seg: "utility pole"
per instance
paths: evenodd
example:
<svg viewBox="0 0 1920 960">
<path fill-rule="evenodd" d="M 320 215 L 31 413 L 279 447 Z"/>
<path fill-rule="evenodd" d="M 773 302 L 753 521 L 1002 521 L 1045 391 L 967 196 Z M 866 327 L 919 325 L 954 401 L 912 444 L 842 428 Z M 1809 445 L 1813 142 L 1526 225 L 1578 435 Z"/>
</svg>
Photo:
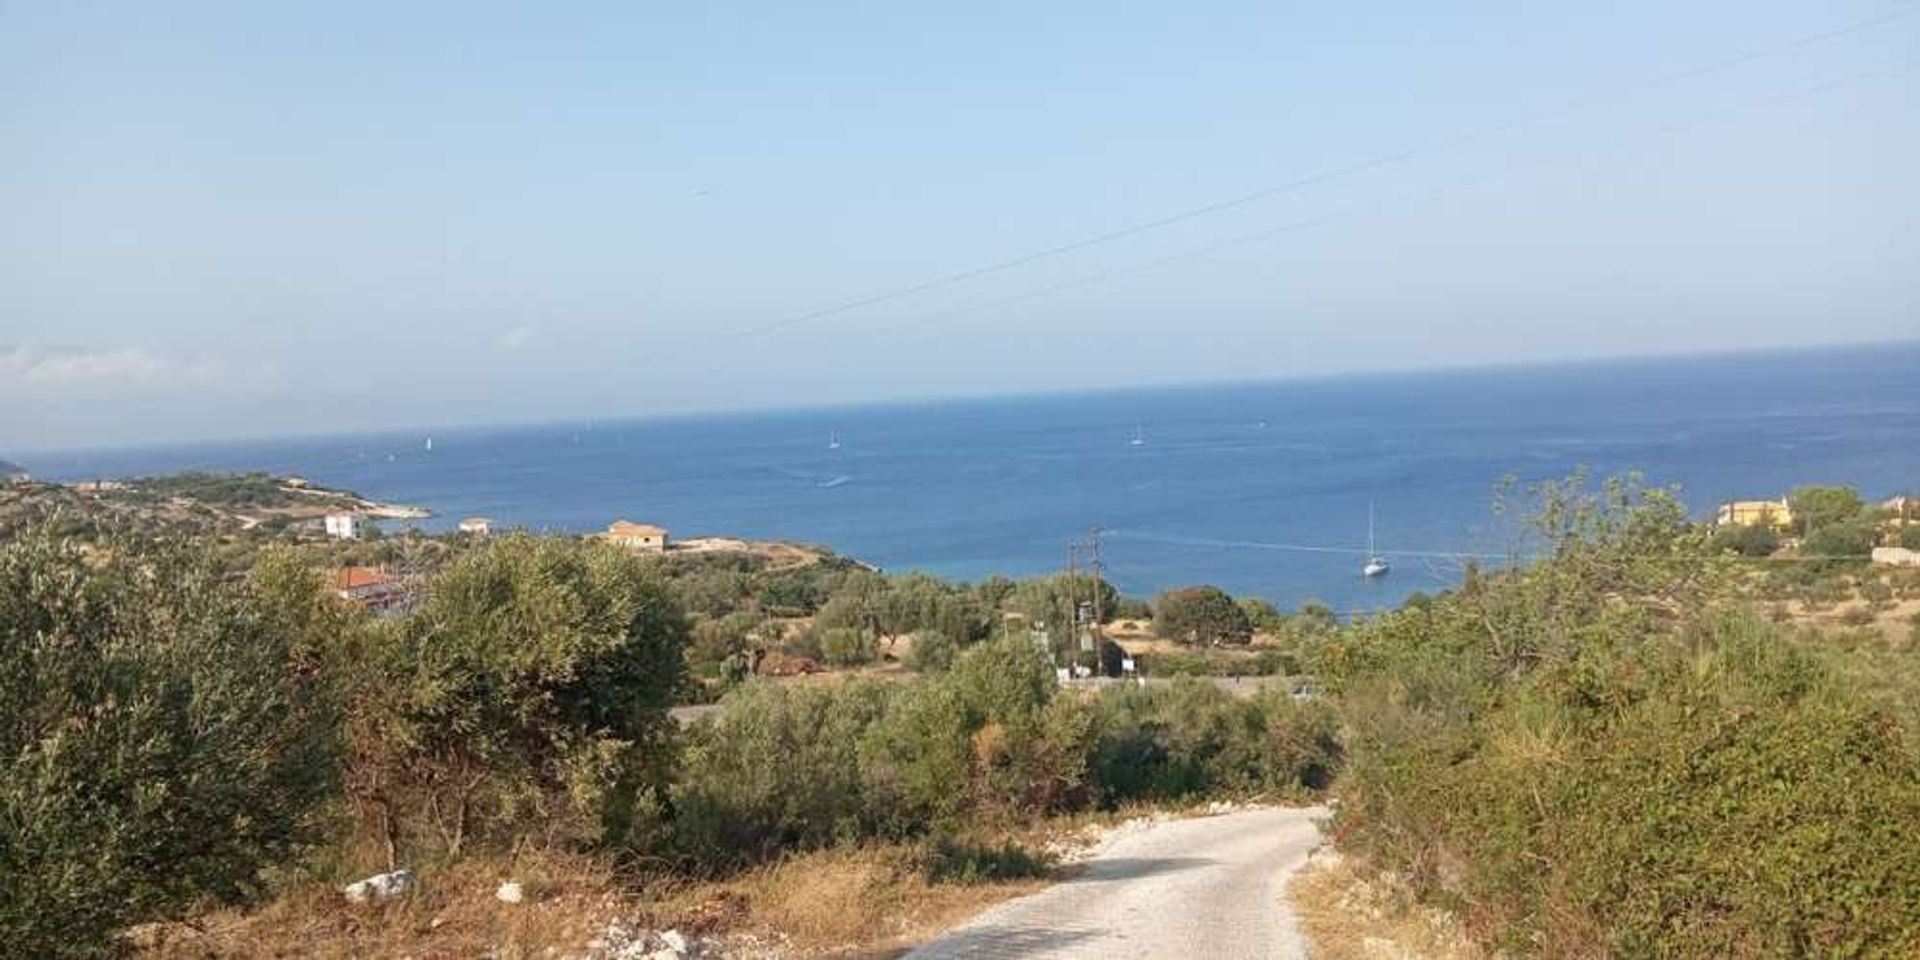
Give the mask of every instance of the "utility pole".
<svg viewBox="0 0 1920 960">
<path fill-rule="evenodd" d="M 1069 648 L 1067 660 L 1069 681 L 1076 678 L 1079 661 L 1078 642 L 1078 595 L 1077 564 L 1079 544 L 1070 540 L 1067 544 L 1065 591 L 1066 617 L 1064 623 L 1067 634 L 1066 638 Z"/>
<path fill-rule="evenodd" d="M 1068 611 L 1070 654 L 1070 675 L 1077 674 L 1083 645 L 1093 658 L 1089 675 L 1100 672 L 1104 665 L 1101 655 L 1104 641 L 1099 628 L 1104 616 L 1103 601 L 1103 564 L 1100 552 L 1099 529 L 1094 526 L 1085 540 L 1070 540 L 1067 544 L 1067 575 L 1066 600 Z M 1087 572 L 1091 575 L 1091 596 L 1082 601 L 1079 575 L 1083 555 L 1086 559 Z"/>
</svg>

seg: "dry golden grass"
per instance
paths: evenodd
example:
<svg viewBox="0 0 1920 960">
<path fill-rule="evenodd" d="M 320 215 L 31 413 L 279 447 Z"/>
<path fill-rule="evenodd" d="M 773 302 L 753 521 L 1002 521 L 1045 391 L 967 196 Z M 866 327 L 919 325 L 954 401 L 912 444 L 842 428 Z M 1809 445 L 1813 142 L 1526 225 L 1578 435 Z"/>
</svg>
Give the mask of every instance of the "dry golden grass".
<svg viewBox="0 0 1920 960">
<path fill-rule="evenodd" d="M 1316 960 L 1487 960 L 1491 955 L 1472 942 L 1448 913 L 1418 904 L 1389 878 L 1365 878 L 1346 860 L 1336 854 L 1317 853 L 1289 884 L 1288 894 Z"/>
<path fill-rule="evenodd" d="M 752 905 L 752 913 L 742 928 L 765 937 L 780 939 L 800 954 L 851 958 L 893 956 L 922 939 L 953 926 L 996 903 L 1040 889 L 1047 881 L 1029 880 L 968 884 L 931 884 L 909 850 L 895 845 L 872 845 L 797 857 L 756 871 L 727 885 L 729 891 Z"/>
<path fill-rule="evenodd" d="M 957 884 L 929 882 L 923 856 L 914 846 L 871 844 L 797 855 L 723 880 L 701 881 L 659 875 L 621 879 L 605 860 L 575 855 L 525 856 L 513 868 L 504 860 L 468 860 L 442 869 L 423 869 L 414 893 L 380 904 L 348 904 L 334 885 L 301 885 L 255 911 L 223 910 L 183 923 L 149 925 L 133 936 L 137 954 L 149 960 L 251 958 L 408 956 L 423 960 L 494 956 L 506 959 L 579 955 L 612 923 L 777 944 L 781 955 L 859 958 L 892 956 L 1004 899 L 1038 890 L 1044 879 Z M 526 902 L 506 905 L 495 898 L 498 884 L 509 877 L 524 883 Z"/>
<path fill-rule="evenodd" d="M 420 960 L 478 956 L 491 951 L 504 960 L 542 955 L 548 946 L 578 950 L 610 921 L 632 915 L 641 905 L 636 896 L 622 888 L 605 862 L 581 856 L 542 855 L 522 858 L 516 869 L 503 860 L 468 860 L 444 869 L 422 871 L 415 892 L 385 903 L 350 904 L 333 885 L 315 883 L 295 888 L 254 912 L 220 911 L 186 923 L 155 925 L 135 932 L 141 956 L 174 960 L 190 958 L 412 956 Z M 494 897 L 499 883 L 510 876 L 524 883 L 527 902 L 509 906 Z"/>
</svg>

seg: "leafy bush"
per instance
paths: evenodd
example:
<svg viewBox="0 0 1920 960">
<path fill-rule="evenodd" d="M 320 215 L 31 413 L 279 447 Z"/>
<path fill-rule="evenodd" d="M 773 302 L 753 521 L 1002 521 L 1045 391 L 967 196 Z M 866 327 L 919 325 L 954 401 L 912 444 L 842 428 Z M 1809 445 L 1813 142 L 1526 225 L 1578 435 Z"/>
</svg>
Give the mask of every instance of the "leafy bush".
<svg viewBox="0 0 1920 960">
<path fill-rule="evenodd" d="M 923 673 L 944 671 L 950 668 L 957 653 L 957 646 L 948 635 L 934 630 L 921 630 L 915 634 L 907 658 L 908 667 Z"/>
<path fill-rule="evenodd" d="M 765 682 L 749 683 L 727 695 L 724 709 L 689 732 L 681 781 L 674 789 L 676 847 L 710 867 L 765 857 L 785 849 L 816 846 L 865 834 L 874 826 L 862 784 L 859 749 L 862 737 L 886 709 L 885 691 L 870 683 L 854 681 L 831 688 L 796 687 Z"/>
<path fill-rule="evenodd" d="M 1098 701 L 1097 739 L 1091 764 L 1107 806 L 1132 799 L 1170 799 L 1214 793 L 1247 794 L 1271 791 L 1296 792 L 1325 786 L 1338 755 L 1332 711 L 1322 706 L 1296 703 L 1282 692 L 1252 700 L 1235 697 L 1210 682 L 1181 677 L 1166 687 L 1122 687 L 1105 691 Z"/>
<path fill-rule="evenodd" d="M 1844 521 L 1829 523 L 1810 530 L 1802 541 L 1801 550 L 1804 555 L 1844 560 L 1864 560 L 1871 552 L 1878 534 L 1878 525 L 1869 518 L 1862 517 Z"/>
<path fill-rule="evenodd" d="M 877 655 L 872 635 L 858 628 L 842 627 L 833 627 L 822 631 L 820 643 L 821 651 L 827 663 L 837 666 L 854 666 L 872 662 Z"/>
<path fill-rule="evenodd" d="M 1056 687 L 1054 672 L 1048 660 L 1027 641 L 1019 638 L 1003 638 L 971 647 L 956 658 L 947 680 L 967 711 L 970 727 L 989 721 L 1024 722 L 1035 716 L 1051 697 Z"/>
<path fill-rule="evenodd" d="M 1769 523 L 1725 525 L 1715 530 L 1711 545 L 1718 551 L 1729 552 L 1749 557 L 1765 557 L 1771 555 L 1780 548 L 1780 539 L 1773 525 Z"/>
<path fill-rule="evenodd" d="M 1246 644 L 1252 639 L 1253 624 L 1248 615 L 1228 594 L 1216 587 L 1203 585 L 1184 588 L 1161 594 L 1154 603 L 1153 631 L 1158 636 L 1183 642 L 1211 644 Z"/>
<path fill-rule="evenodd" d="M 315 835 L 314 811 L 335 788 L 339 745 L 333 705 L 299 645 L 267 609 L 268 601 L 245 582 L 230 580 L 197 551 L 111 542 L 87 556 L 44 535 L 30 534 L 0 546 L 0 939 L 15 956 L 100 956 L 117 953 L 116 935 L 131 924 L 178 915 L 209 902 L 236 902 L 260 890 L 263 869 L 295 856 Z"/>
<path fill-rule="evenodd" d="M 671 707 L 684 672 L 685 621 L 663 583 L 632 553 L 601 544 L 513 535 L 457 558 L 435 582 L 429 600 L 382 639 L 376 687 L 363 692 L 367 707 L 356 716 L 352 793 L 391 849 L 405 843 L 457 854 L 474 837 L 506 843 L 530 834 L 617 844 L 651 828 L 652 813 L 663 800 L 671 767 Z"/>
<path fill-rule="evenodd" d="M 1657 956 L 1910 956 L 1920 947 L 1920 836 L 1898 826 L 1920 816 L 1920 753 L 1898 713 L 1854 680 L 1837 678 L 1814 653 L 1774 625 L 1729 615 L 1709 599 L 1723 594 L 1719 568 L 1693 559 L 1701 533 L 1676 520 L 1671 498 L 1625 480 L 1591 491 L 1581 482 L 1544 485 L 1538 523 L 1549 559 L 1523 572 L 1470 580 L 1459 592 L 1367 624 L 1325 649 L 1324 675 L 1339 699 L 1348 750 L 1341 817 L 1348 844 L 1379 865 L 1402 872 L 1424 896 L 1459 909 L 1513 954 Z"/>
</svg>

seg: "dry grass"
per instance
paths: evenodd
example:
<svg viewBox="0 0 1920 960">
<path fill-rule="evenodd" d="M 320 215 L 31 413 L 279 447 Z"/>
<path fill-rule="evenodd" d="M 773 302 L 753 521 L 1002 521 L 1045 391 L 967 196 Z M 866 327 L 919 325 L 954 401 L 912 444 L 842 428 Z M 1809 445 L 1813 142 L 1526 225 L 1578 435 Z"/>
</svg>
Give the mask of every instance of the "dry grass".
<svg viewBox="0 0 1920 960">
<path fill-rule="evenodd" d="M 909 850 L 891 844 L 871 846 L 800 856 L 755 872 L 728 885 L 728 890 L 752 905 L 752 914 L 743 928 L 767 938 L 781 940 L 799 954 L 855 958 L 893 956 L 930 935 L 949 928 L 999 902 L 1040 889 L 1047 881 L 1029 880 L 971 884 L 934 884 L 927 881 L 924 870 Z"/>
<path fill-rule="evenodd" d="M 578 950 L 611 920 L 632 915 L 640 903 L 618 883 L 606 863 L 587 857 L 545 855 L 523 858 L 516 870 L 503 860 L 468 860 L 442 870 L 423 870 L 415 892 L 383 904 L 349 904 L 332 885 L 314 883 L 295 888 L 253 912 L 222 911 L 196 918 L 192 923 L 156 925 L 135 932 L 140 956 L 168 960 L 192 958 L 412 956 L 421 960 L 478 956 L 490 951 L 504 959 L 541 956 L 548 946 Z M 499 883 L 510 876 L 524 883 L 528 901 L 518 905 L 501 904 L 494 896 Z"/>
<path fill-rule="evenodd" d="M 1419 904 L 1389 878 L 1365 878 L 1344 857 L 1325 851 L 1316 854 L 1289 884 L 1288 894 L 1316 960 L 1488 960 L 1492 955 L 1471 942 L 1451 915 Z"/>
<path fill-rule="evenodd" d="M 779 946 L 779 956 L 888 957 L 1003 900 L 1037 890 L 1046 880 L 935 884 L 927 878 L 925 853 L 904 844 L 873 844 L 799 855 L 722 880 L 700 881 L 664 876 L 620 878 L 605 860 L 582 856 L 550 855 L 522 858 L 516 869 L 503 860 L 469 860 L 441 869 L 424 869 L 414 893 L 382 904 L 349 904 L 333 885 L 314 883 L 295 888 L 255 911 L 220 910 L 186 923 L 151 925 L 135 932 L 137 954 L 150 960 L 199 960 L 203 958 L 408 956 L 422 960 L 493 956 L 502 960 L 587 954 L 589 943 L 613 922 Z M 501 904 L 494 895 L 500 882 L 510 877 L 524 883 L 525 903 Z"/>
</svg>

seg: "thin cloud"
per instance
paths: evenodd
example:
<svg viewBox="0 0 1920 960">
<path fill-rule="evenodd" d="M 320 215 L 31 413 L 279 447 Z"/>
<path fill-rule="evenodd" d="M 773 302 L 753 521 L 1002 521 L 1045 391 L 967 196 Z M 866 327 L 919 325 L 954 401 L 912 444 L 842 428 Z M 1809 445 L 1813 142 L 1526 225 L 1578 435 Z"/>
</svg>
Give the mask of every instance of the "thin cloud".
<svg viewBox="0 0 1920 960">
<path fill-rule="evenodd" d="M 540 333 L 540 328 L 532 325 L 524 325 L 511 330 L 498 339 L 497 346 L 500 351 L 506 353 L 512 353 L 517 352 Z"/>
<path fill-rule="evenodd" d="M 35 346 L 0 346 L 0 385 L 26 393 L 60 393 L 78 390 L 249 389 L 264 386 L 278 380 L 278 369 L 271 364 L 254 363 L 240 364 L 208 358 L 184 359 L 137 347 L 101 348 Z"/>
</svg>

